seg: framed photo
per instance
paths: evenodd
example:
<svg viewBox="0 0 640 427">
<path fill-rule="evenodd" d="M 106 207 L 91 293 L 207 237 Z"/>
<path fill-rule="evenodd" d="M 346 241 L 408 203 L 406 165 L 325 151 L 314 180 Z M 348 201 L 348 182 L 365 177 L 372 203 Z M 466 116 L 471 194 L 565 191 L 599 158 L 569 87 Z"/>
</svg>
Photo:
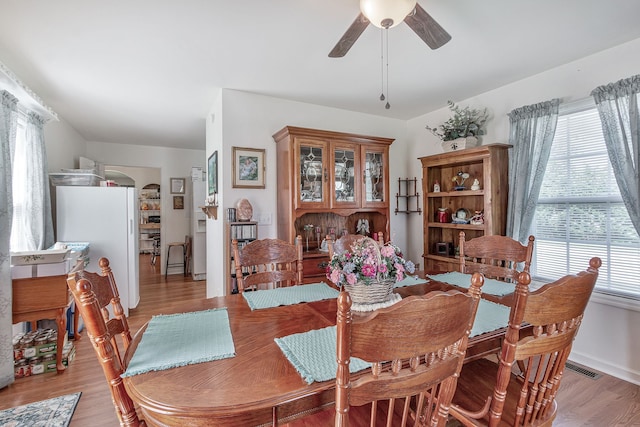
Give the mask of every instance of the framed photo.
<svg viewBox="0 0 640 427">
<path fill-rule="evenodd" d="M 170 193 L 173 194 L 184 194 L 185 192 L 185 178 L 170 178 Z"/>
<path fill-rule="evenodd" d="M 265 189 L 265 149 L 258 149 L 233 147 L 233 176 L 232 187 L 237 188 L 250 188 Z"/>
<path fill-rule="evenodd" d="M 173 196 L 173 209 L 177 210 L 181 210 L 184 209 L 184 196 Z"/>
<path fill-rule="evenodd" d="M 218 153 L 216 149 L 208 159 L 208 195 L 213 195 L 218 192 L 217 189 L 217 185 L 218 181 L 217 177 L 218 161 Z"/>
</svg>

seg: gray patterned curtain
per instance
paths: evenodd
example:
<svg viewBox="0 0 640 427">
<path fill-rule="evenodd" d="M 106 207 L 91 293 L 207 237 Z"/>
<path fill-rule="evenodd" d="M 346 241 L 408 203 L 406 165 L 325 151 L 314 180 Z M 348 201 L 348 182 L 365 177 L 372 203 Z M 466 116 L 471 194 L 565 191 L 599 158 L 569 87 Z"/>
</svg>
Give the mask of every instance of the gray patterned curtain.
<svg viewBox="0 0 640 427">
<path fill-rule="evenodd" d="M 19 219 L 14 217 L 11 243 L 14 251 L 29 251 L 46 249 L 55 243 L 52 218 L 50 192 L 46 151 L 44 139 L 44 129 L 45 119 L 33 112 L 29 112 L 26 117 L 25 138 L 25 144 L 21 144 L 15 150 L 22 150 L 21 155 L 27 162 L 27 169 L 30 179 L 26 181 L 14 183 L 13 187 L 16 194 L 20 194 L 23 198 L 23 210 Z"/>
<path fill-rule="evenodd" d="M 640 161 L 640 117 L 639 110 L 640 74 L 630 78 L 624 79 L 614 83 L 598 87 L 591 92 L 595 101 L 600 117 L 608 153 L 621 195 L 635 229 L 640 235 L 640 177 L 639 173 Z"/>
<path fill-rule="evenodd" d="M 509 194 L 507 216 L 506 235 L 511 237 L 523 243 L 527 241 L 533 220 L 539 194 L 555 133 L 560 99 L 553 100 L 514 109 L 508 114 L 510 121 L 510 131 L 509 142 L 513 147 L 509 160 Z"/>
<path fill-rule="evenodd" d="M 5 91 L 0 91 L 0 389 L 12 383 L 14 379 L 12 336 L 12 288 L 10 262 L 10 240 L 13 210 L 12 189 L 12 157 L 15 145 L 18 113 L 17 106 L 17 99 Z"/>
</svg>

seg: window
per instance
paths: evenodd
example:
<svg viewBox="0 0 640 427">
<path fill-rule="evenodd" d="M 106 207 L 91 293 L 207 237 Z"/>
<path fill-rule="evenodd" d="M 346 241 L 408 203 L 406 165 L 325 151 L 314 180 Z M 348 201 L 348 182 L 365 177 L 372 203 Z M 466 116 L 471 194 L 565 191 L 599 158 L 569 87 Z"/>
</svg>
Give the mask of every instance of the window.
<svg viewBox="0 0 640 427">
<path fill-rule="evenodd" d="M 532 273 L 536 279 L 548 281 L 586 269 L 590 257 L 599 256 L 603 261 L 595 291 L 640 299 L 640 284 L 637 279 L 640 275 L 640 238 L 632 224 L 621 197 L 609 160 L 597 111 L 592 101 L 589 107 L 565 107 L 561 110 L 539 198 L 532 232 L 536 238 L 534 260 L 532 264 Z"/>
<path fill-rule="evenodd" d="M 26 131 L 26 121 L 24 115 L 20 114 L 18 120 L 14 158 L 12 165 L 12 179 L 13 187 L 12 191 L 13 205 L 13 210 L 12 229 L 10 243 L 10 247 L 11 251 L 21 251 L 30 250 L 26 237 L 28 235 L 25 230 L 27 218 L 24 214 L 27 196 L 21 184 L 29 181 L 27 162 Z"/>
</svg>

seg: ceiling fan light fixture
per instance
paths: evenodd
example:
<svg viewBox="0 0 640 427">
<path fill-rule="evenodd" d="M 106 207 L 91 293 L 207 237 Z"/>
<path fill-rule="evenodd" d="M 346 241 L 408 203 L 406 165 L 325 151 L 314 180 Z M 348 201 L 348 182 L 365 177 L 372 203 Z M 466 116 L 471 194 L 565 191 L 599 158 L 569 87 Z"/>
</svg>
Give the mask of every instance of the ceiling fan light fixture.
<svg viewBox="0 0 640 427">
<path fill-rule="evenodd" d="M 363 15 L 374 25 L 379 28 L 391 28 L 401 23 L 410 12 L 415 8 L 417 0 L 360 0 L 360 8 Z"/>
</svg>

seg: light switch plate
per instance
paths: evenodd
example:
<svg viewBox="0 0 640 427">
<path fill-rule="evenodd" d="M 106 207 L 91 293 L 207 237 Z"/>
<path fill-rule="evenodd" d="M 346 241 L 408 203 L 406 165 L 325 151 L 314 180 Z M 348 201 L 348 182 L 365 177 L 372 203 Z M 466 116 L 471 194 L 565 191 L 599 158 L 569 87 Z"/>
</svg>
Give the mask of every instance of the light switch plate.
<svg viewBox="0 0 640 427">
<path fill-rule="evenodd" d="M 271 221 L 272 221 L 271 217 L 271 213 L 257 213 L 256 217 L 259 225 L 271 225 Z"/>
</svg>

